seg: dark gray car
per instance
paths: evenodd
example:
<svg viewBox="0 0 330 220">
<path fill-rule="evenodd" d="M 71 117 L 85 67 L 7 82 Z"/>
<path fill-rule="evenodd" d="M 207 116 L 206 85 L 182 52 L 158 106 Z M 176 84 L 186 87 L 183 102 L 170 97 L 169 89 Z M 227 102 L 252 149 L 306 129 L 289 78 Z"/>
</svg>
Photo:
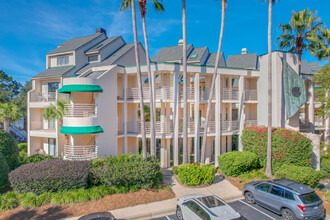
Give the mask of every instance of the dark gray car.
<svg viewBox="0 0 330 220">
<path fill-rule="evenodd" d="M 314 190 L 302 184 L 290 180 L 282 179 L 277 180 L 267 181 L 257 181 L 246 184 L 243 190 L 243 194 L 247 202 L 251 204 L 257 203 L 257 204 L 266 208 L 278 214 L 282 215 L 283 219 L 293 220 L 298 219 L 325 219 L 326 214 L 323 206 L 323 202 L 315 192 Z"/>
</svg>

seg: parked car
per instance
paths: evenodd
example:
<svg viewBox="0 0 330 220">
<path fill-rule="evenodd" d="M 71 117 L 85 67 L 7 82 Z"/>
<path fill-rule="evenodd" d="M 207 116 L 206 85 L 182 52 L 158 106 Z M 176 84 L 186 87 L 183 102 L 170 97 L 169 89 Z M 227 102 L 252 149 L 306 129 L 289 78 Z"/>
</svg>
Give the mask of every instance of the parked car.
<svg viewBox="0 0 330 220">
<path fill-rule="evenodd" d="M 246 184 L 243 190 L 243 194 L 247 202 L 251 204 L 257 203 L 257 204 L 266 208 L 280 215 L 282 215 L 283 219 L 295 220 L 296 219 L 325 219 L 326 215 L 325 210 L 323 206 L 323 202 L 315 192 L 315 191 L 307 186 L 294 181 L 283 179 L 277 179 L 279 180 L 263 181 L 256 181 Z"/>
<path fill-rule="evenodd" d="M 111 213 L 107 212 L 97 212 L 99 213 L 94 213 L 83 216 L 82 216 L 77 220 L 116 220 L 116 219 Z"/>
<path fill-rule="evenodd" d="M 215 195 L 207 196 L 200 194 L 192 194 L 190 195 L 186 195 L 178 199 L 176 211 L 176 215 L 179 220 L 201 220 L 199 219 L 208 220 L 238 220 L 243 219 L 239 213 L 237 212 L 225 202 Z"/>
</svg>

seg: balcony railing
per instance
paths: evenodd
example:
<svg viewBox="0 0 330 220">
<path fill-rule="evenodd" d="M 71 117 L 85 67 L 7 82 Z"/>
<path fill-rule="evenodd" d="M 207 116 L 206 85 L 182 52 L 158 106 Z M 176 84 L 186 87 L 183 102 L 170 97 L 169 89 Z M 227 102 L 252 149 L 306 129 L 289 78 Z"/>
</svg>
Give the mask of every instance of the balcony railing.
<svg viewBox="0 0 330 220">
<path fill-rule="evenodd" d="M 166 122 L 168 123 L 156 122 L 156 129 L 155 127 L 156 134 L 165 134 L 172 133 L 173 131 L 173 122 L 171 121 Z M 126 124 L 127 129 L 127 133 L 140 134 L 142 129 L 141 128 L 141 122 L 127 122 Z M 147 134 L 150 134 L 151 132 L 151 127 L 150 122 L 145 122 L 145 130 Z"/>
<path fill-rule="evenodd" d="M 124 98 L 124 89 L 118 89 L 117 94 L 117 99 L 119 100 L 123 100 Z"/>
<path fill-rule="evenodd" d="M 195 130 L 195 127 L 194 122 L 188 122 L 187 131 L 188 134 L 194 134 Z M 178 131 L 179 129 L 179 134 L 183 134 L 183 120 L 180 120 L 179 124 L 179 128 Z"/>
<path fill-rule="evenodd" d="M 126 89 L 127 99 L 130 100 L 139 100 L 139 95 L 140 93 L 139 88 L 128 88 Z M 149 88 L 147 87 L 143 87 L 143 99 L 149 99 Z"/>
<path fill-rule="evenodd" d="M 97 116 L 97 108 L 95 104 L 66 104 L 65 107 L 64 117 L 92 117 Z"/>
<path fill-rule="evenodd" d="M 238 99 L 238 89 L 232 89 L 224 88 L 226 89 L 222 89 L 222 100 L 229 101 L 237 101 Z"/>
<path fill-rule="evenodd" d="M 258 126 L 258 121 L 256 120 L 245 120 L 244 125 L 244 127 L 257 126 Z"/>
<path fill-rule="evenodd" d="M 244 100 L 247 101 L 256 101 L 258 100 L 257 91 L 256 89 L 245 89 L 244 94 L 244 98 L 245 96 Z"/>
<path fill-rule="evenodd" d="M 124 134 L 124 123 L 118 123 L 118 135 L 120 135 Z"/>
<path fill-rule="evenodd" d="M 55 101 L 56 97 L 56 93 L 54 92 L 43 93 L 41 92 L 31 92 L 30 95 L 30 102 L 50 102 Z"/>
<path fill-rule="evenodd" d="M 97 158 L 98 152 L 98 146 L 94 145 L 79 146 L 65 145 L 64 148 L 64 158 L 70 160 L 89 160 Z"/>
<path fill-rule="evenodd" d="M 209 121 L 208 127 L 208 131 L 206 132 L 211 133 L 215 133 L 215 121 Z M 201 124 L 200 128 L 200 132 L 202 132 L 202 134 L 205 130 L 205 122 L 204 120 Z"/>
<path fill-rule="evenodd" d="M 31 120 L 30 123 L 30 130 L 42 130 L 55 131 L 55 121 L 52 121 L 48 122 L 48 126 L 45 126 L 44 121 L 38 120 Z"/>
<path fill-rule="evenodd" d="M 234 131 L 239 130 L 239 125 L 238 121 L 221 121 L 221 130 L 224 131 Z"/>
<path fill-rule="evenodd" d="M 200 88 L 200 100 L 208 100 L 210 95 L 210 90 L 211 92 L 210 88 L 206 88 L 202 87 L 204 88 Z M 213 91 L 213 95 L 212 100 L 216 100 L 216 96 L 215 89 Z"/>
</svg>

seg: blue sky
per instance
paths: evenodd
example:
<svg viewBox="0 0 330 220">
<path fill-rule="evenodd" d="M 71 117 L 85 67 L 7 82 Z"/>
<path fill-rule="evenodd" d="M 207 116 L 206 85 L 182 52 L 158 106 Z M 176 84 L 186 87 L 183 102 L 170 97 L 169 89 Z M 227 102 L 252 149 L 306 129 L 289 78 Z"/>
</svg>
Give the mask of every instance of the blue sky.
<svg viewBox="0 0 330 220">
<path fill-rule="evenodd" d="M 122 35 L 127 42 L 133 42 L 130 11 L 119 12 L 121 0 L 66 0 L 62 1 L 56 0 L 0 0 L 0 69 L 4 70 L 7 74 L 12 75 L 19 81 L 23 82 L 45 69 L 45 54 L 54 49 L 60 43 L 70 38 L 93 34 L 98 26 L 106 29 L 109 36 Z M 268 12 L 267 4 L 260 0 L 240 0 L 232 1 L 228 0 L 225 23 L 223 45 L 222 50 L 226 56 L 241 53 L 241 48 L 246 47 L 249 53 L 256 52 L 261 55 L 267 52 L 267 32 Z M 208 46 L 211 52 L 216 52 L 217 48 L 220 27 L 221 9 L 221 0 L 187 0 L 187 43 L 193 43 L 195 47 Z M 177 45 L 178 40 L 182 38 L 181 9 L 181 0 L 163 0 L 166 11 L 162 14 L 157 13 L 149 6 L 147 17 L 147 24 L 151 58 L 163 47 Z M 273 8 L 273 40 L 280 34 L 277 32 L 278 24 L 289 22 L 292 10 L 299 11 L 307 7 L 317 11 L 323 22 L 330 23 L 330 0 L 280 0 Z M 138 19 L 139 40 L 143 42 L 142 27 Z M 303 58 L 314 62 L 314 58 L 307 54 Z M 277 49 L 275 42 L 272 49 Z"/>
</svg>

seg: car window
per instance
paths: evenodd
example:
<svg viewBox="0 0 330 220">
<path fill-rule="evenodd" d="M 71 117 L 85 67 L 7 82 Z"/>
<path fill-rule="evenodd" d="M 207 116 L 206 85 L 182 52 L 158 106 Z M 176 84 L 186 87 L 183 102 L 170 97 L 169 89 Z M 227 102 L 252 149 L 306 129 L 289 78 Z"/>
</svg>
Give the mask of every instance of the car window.
<svg viewBox="0 0 330 220">
<path fill-rule="evenodd" d="M 197 204 L 196 203 L 192 201 L 189 201 L 185 203 L 186 206 L 193 211 L 194 211 L 195 207 Z"/>
<path fill-rule="evenodd" d="M 269 191 L 270 185 L 268 184 L 265 183 L 258 185 L 256 188 L 259 190 L 267 192 Z"/>
<path fill-rule="evenodd" d="M 213 196 L 207 196 L 198 198 L 197 199 L 204 204 L 209 208 L 212 208 L 221 206 L 225 205 L 224 203 L 215 197 Z"/>
<path fill-rule="evenodd" d="M 188 202 L 184 204 L 202 219 L 205 220 L 210 220 L 210 216 L 204 211 L 204 209 L 194 202 L 192 201 L 188 201 Z"/>
<path fill-rule="evenodd" d="M 294 197 L 293 193 L 289 191 L 285 190 L 284 191 L 284 197 L 287 199 L 291 200 L 295 200 Z"/>
<path fill-rule="evenodd" d="M 283 189 L 279 187 L 273 186 L 271 190 L 271 194 L 279 196 L 282 196 Z"/>
<path fill-rule="evenodd" d="M 314 192 L 306 194 L 304 194 L 299 196 L 299 197 L 303 203 L 308 204 L 316 202 L 321 200 L 318 195 Z"/>
</svg>

